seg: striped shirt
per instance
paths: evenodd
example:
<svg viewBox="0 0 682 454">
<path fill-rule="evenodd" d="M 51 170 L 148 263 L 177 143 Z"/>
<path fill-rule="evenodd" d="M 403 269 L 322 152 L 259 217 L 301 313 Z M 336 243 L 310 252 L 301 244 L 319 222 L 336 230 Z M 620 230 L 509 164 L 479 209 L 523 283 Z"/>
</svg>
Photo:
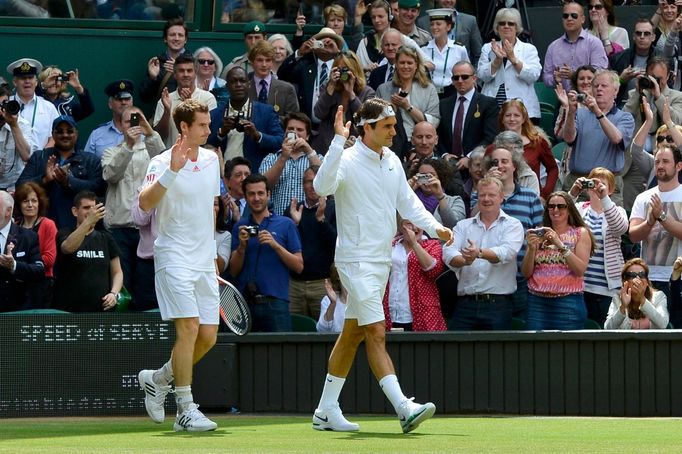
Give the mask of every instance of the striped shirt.
<svg viewBox="0 0 682 454">
<path fill-rule="evenodd" d="M 297 158 L 290 156 L 285 165 L 278 181 L 272 190 L 271 200 L 273 205 L 273 211 L 279 215 L 283 215 L 287 212 L 294 197 L 303 202 L 305 196 L 303 188 L 303 177 L 305 170 L 311 165 L 307 155 L 303 154 Z M 264 174 L 272 167 L 281 155 L 281 149 L 277 152 L 268 154 L 261 163 L 258 172 Z M 318 159 L 323 160 L 323 156 L 318 154 Z"/>
<path fill-rule="evenodd" d="M 601 295 L 612 296 L 612 292 L 609 291 L 608 284 L 605 272 L 604 251 L 604 239 L 602 231 L 602 217 L 592 210 L 589 210 L 583 218 L 588 228 L 593 234 L 595 241 L 595 250 L 588 263 L 588 267 L 584 275 L 585 291 Z"/>
</svg>

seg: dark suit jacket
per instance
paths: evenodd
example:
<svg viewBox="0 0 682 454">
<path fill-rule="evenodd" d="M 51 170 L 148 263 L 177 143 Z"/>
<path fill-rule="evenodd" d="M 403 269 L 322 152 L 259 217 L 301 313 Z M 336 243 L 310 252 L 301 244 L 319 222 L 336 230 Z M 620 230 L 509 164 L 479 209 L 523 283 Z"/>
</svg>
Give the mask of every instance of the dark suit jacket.
<svg viewBox="0 0 682 454">
<path fill-rule="evenodd" d="M 386 72 L 388 68 L 388 64 L 384 64 L 376 68 L 371 72 L 369 77 L 368 84 L 371 87 L 376 91 L 379 85 L 384 84 L 386 76 Z"/>
<path fill-rule="evenodd" d="M 299 112 L 299 106 L 296 91 L 293 85 L 287 82 L 276 79 L 273 76 L 268 92 L 267 104 L 271 105 L 282 120 L 289 112 Z M 250 100 L 257 101 L 260 88 L 255 86 L 253 75 L 251 75 L 251 84 L 248 95 Z"/>
<path fill-rule="evenodd" d="M 284 132 L 279 118 L 271 105 L 256 102 L 252 102 L 251 121 L 262 135 L 260 143 L 257 143 L 245 134 L 244 139 L 243 154 L 251 163 L 253 169 L 258 169 L 263 158 L 269 153 L 274 152 L 280 149 L 284 138 Z M 217 147 L 219 146 L 224 151 L 226 150 L 228 137 L 219 138 L 217 133 L 222 125 L 224 113 L 227 105 L 226 103 L 211 111 L 211 134 L 208 139 L 208 143 Z"/>
<path fill-rule="evenodd" d="M 37 233 L 11 223 L 7 244 L 14 244 L 12 254 L 16 262 L 16 269 L 14 273 L 4 268 L 0 268 L 0 312 L 5 312 L 42 307 L 42 302 L 32 300 L 39 295 L 32 291 L 29 297 L 29 285 L 41 281 L 45 278 L 44 267 L 40 253 Z"/>
<path fill-rule="evenodd" d="M 278 71 L 278 78 L 294 85 L 296 89 L 298 98 L 298 103 L 300 111 L 312 118 L 312 114 L 313 104 L 312 106 L 314 88 L 317 75 L 317 59 L 310 53 L 297 60 L 294 53 L 287 58 L 281 65 Z"/>
<path fill-rule="evenodd" d="M 462 146 L 465 154 L 470 152 L 479 145 L 486 146 L 493 142 L 494 138 L 498 132 L 498 114 L 499 110 L 496 99 L 475 92 L 464 120 Z M 439 139 L 438 150 L 439 155 L 452 152 L 453 119 L 457 94 L 442 100 L 440 104 L 441 121 L 437 129 Z"/>
</svg>

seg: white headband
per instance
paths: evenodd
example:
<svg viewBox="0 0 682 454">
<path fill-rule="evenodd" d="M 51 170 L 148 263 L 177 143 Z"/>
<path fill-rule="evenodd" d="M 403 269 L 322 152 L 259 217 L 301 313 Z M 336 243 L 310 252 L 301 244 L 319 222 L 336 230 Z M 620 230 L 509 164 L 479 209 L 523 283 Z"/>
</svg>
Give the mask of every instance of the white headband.
<svg viewBox="0 0 682 454">
<path fill-rule="evenodd" d="M 387 105 L 378 117 L 374 119 L 362 119 L 358 122 L 357 126 L 362 126 L 365 124 L 372 124 L 380 121 L 389 117 L 394 117 L 395 113 L 391 105 Z"/>
</svg>

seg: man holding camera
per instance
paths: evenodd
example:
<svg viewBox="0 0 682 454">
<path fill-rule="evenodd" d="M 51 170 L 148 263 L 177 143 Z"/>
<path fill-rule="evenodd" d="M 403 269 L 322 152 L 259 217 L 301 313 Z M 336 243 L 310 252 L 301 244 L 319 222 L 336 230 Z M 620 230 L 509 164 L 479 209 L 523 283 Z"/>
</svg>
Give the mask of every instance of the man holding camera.
<svg viewBox="0 0 682 454">
<path fill-rule="evenodd" d="M 253 331 L 270 332 L 284 332 L 291 331 L 291 319 L 289 311 L 289 272 L 301 273 L 303 269 L 303 259 L 301 249 L 301 241 L 295 224 L 291 219 L 271 212 L 268 208 L 270 197 L 270 187 L 266 176 L 259 174 L 251 174 L 243 182 L 243 189 L 250 212 L 249 216 L 242 217 L 232 230 L 232 252 L 229 263 L 229 271 L 232 276 L 237 278 L 238 289 L 245 295 L 253 318 Z"/>
<path fill-rule="evenodd" d="M 592 84 L 594 97 L 586 94 L 579 102 L 578 93 L 572 90 L 568 93 L 568 112 L 561 138 L 569 145 L 573 147 L 569 162 L 569 174 L 564 178 L 563 189 L 569 191 L 576 179 L 587 176 L 594 167 L 605 167 L 616 175 L 616 190 L 612 198 L 617 205 L 622 206 L 622 179 L 620 175 L 624 168 L 625 152 L 629 148 L 634 132 L 635 123 L 631 113 L 618 109 L 615 102 L 620 83 L 618 74 L 613 71 L 601 69 L 596 71 Z M 580 101 L 586 109 L 577 109 Z"/>
<path fill-rule="evenodd" d="M 273 107 L 268 104 L 255 101 L 250 101 L 248 95 L 251 82 L 243 68 L 235 66 L 227 74 L 227 86 L 230 97 L 228 104 L 222 109 L 216 109 L 211 116 L 211 135 L 208 142 L 222 150 L 225 162 L 241 155 L 250 161 L 252 168 L 257 169 L 263 159 L 268 153 L 276 151 L 282 142 L 284 136 L 280 120 Z"/>
<path fill-rule="evenodd" d="M 0 190 L 5 190 L 9 192 L 14 192 L 16 182 L 30 157 L 33 146 L 33 138 L 31 131 L 30 123 L 19 115 L 20 105 L 15 101 L 10 101 L 11 91 L 8 86 L 0 86 Z"/>
<path fill-rule="evenodd" d="M 304 113 L 292 112 L 285 119 L 285 138 L 281 148 L 278 152 L 268 154 L 262 162 L 258 172 L 265 175 L 272 190 L 273 211 L 280 215 L 284 215 L 290 205 L 292 198 L 303 200 L 304 195 L 302 183 L 304 171 L 311 165 L 321 165 L 322 156 L 316 153 L 312 148 L 308 141 L 311 135 L 311 121 Z"/>
</svg>

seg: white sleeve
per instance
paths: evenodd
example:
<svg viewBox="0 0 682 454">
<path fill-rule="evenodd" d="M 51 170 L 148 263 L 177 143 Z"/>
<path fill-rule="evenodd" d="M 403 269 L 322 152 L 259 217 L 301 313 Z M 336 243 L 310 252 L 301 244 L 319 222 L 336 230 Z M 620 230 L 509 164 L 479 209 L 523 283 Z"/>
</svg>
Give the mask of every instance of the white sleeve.
<svg viewBox="0 0 682 454">
<path fill-rule="evenodd" d="M 342 178 L 340 174 L 340 169 L 341 159 L 346 139 L 342 136 L 336 134 L 326 155 L 326 157 L 314 179 L 313 185 L 316 193 L 321 196 L 327 196 L 335 193 Z"/>
</svg>

